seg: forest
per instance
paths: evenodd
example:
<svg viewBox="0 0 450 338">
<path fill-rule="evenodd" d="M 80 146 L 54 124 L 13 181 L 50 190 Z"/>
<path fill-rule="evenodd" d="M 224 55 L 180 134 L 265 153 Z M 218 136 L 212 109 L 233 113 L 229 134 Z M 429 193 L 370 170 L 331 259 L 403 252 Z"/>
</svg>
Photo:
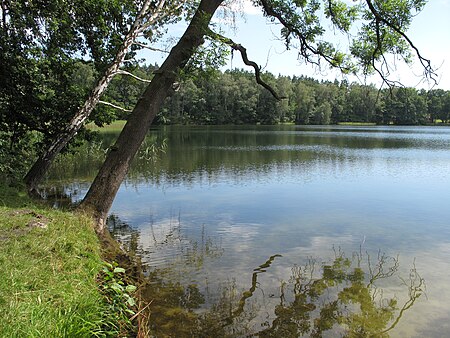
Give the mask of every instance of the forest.
<svg viewBox="0 0 450 338">
<path fill-rule="evenodd" d="M 178 89 L 165 102 L 154 123 L 159 124 L 187 124 L 210 125 L 233 124 L 268 124 L 291 123 L 303 125 L 323 125 L 343 123 L 370 123 L 382 125 L 421 125 L 439 123 L 448 123 L 450 119 L 450 92 L 440 89 L 422 90 L 404 87 L 380 89 L 373 85 L 365 85 L 344 81 L 323 81 L 301 76 L 276 76 L 268 72 L 264 73 L 263 77 L 283 99 L 277 102 L 265 88 L 256 85 L 253 72 L 241 69 L 225 70 L 225 72 L 214 70 L 199 72 L 180 83 Z M 144 87 L 143 83 L 128 76 L 114 79 L 107 92 L 108 101 L 120 107 L 133 107 Z M 100 106 L 98 109 L 102 116 L 113 116 L 126 119 L 127 113 L 111 107 Z M 133 72 L 143 78 L 149 78 L 158 65 L 138 66 Z M 85 64 L 79 67 L 90 67 Z"/>
</svg>

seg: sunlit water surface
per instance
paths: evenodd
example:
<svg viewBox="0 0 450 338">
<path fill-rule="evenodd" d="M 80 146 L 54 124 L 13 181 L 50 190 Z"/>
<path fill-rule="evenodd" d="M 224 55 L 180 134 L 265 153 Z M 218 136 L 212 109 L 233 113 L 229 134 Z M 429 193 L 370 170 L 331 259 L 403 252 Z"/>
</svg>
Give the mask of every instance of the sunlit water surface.
<svg viewBox="0 0 450 338">
<path fill-rule="evenodd" d="M 257 126 L 253 127 L 171 127 L 151 130 L 149 139 L 167 145 L 166 152 L 160 152 L 156 160 L 140 155 L 118 193 L 111 211 L 110 226 L 115 235 L 129 247 L 138 251 L 147 265 L 149 278 L 155 287 L 152 331 L 157 335 L 190 336 L 194 335 L 291 337 L 302 336 L 340 336 L 351 333 L 361 336 L 424 337 L 442 337 L 450 335 L 450 185 L 450 129 L 443 127 L 336 127 Z M 92 165 L 84 171 L 79 169 L 63 184 L 74 200 L 82 198 L 92 177 Z"/>
</svg>

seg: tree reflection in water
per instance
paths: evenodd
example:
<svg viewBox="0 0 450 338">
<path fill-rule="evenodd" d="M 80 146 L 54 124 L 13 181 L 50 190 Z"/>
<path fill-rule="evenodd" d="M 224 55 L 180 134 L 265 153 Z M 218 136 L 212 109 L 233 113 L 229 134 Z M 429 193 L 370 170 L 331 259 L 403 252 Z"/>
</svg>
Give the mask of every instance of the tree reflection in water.
<svg viewBox="0 0 450 338">
<path fill-rule="evenodd" d="M 205 306 L 208 295 L 195 284 L 189 284 L 177 279 L 172 270 L 179 267 L 172 264 L 148 272 L 148 284 L 143 295 L 151 302 L 150 307 L 149 328 L 151 336 L 160 337 L 321 337 L 326 335 L 336 337 L 388 337 L 391 330 L 396 327 L 405 312 L 410 309 L 425 290 L 424 280 L 417 272 L 414 263 L 407 278 L 399 276 L 399 259 L 379 252 L 375 258 L 361 250 L 348 256 L 340 250 L 333 250 L 335 256 L 329 262 L 323 263 L 310 259 L 307 264 L 292 267 L 289 279 L 280 282 L 277 294 L 264 293 L 258 277 L 269 269 L 281 259 L 281 255 L 273 255 L 264 263 L 253 270 L 249 288 L 244 290 L 233 281 L 221 287 L 213 303 Z M 208 258 L 216 259 L 222 252 L 221 248 L 211 249 L 211 241 L 202 239 L 201 243 L 192 243 L 193 249 L 184 252 L 185 266 L 196 267 Z M 384 296 L 389 291 L 379 286 L 397 284 L 401 281 L 403 294 L 398 299 L 394 296 Z M 135 231 L 128 237 L 131 241 L 125 246 L 136 251 L 139 240 L 139 233 Z M 126 227 L 116 219 L 110 221 L 121 234 L 122 240 L 127 238 L 123 232 Z M 255 298 L 255 293 L 259 288 L 262 292 Z M 208 244 L 208 249 L 200 248 Z M 260 311 L 264 305 L 264 311 Z"/>
<path fill-rule="evenodd" d="M 320 337 L 328 331 L 333 331 L 344 337 L 379 337 L 388 336 L 388 332 L 396 326 L 405 311 L 410 308 L 421 294 L 424 288 L 424 281 L 417 272 L 414 266 L 411 270 L 408 281 L 402 280 L 409 299 L 403 304 L 398 304 L 395 298 L 384 298 L 382 289 L 377 286 L 377 281 L 394 277 L 398 270 L 398 259 L 379 253 L 375 260 L 371 259 L 370 254 L 354 253 L 351 259 L 346 257 L 344 252 L 335 252 L 335 257 L 331 264 L 321 264 L 321 278 L 313 278 L 317 263 L 312 262 L 302 267 L 297 266 L 293 268 L 290 280 L 286 283 L 282 283 L 279 302 L 274 308 L 275 318 L 272 322 L 266 322 L 262 325 L 267 327 L 254 335 L 262 337 L 297 337 L 306 335 L 312 337 Z M 367 271 L 362 269 L 364 259 L 367 264 Z"/>
</svg>

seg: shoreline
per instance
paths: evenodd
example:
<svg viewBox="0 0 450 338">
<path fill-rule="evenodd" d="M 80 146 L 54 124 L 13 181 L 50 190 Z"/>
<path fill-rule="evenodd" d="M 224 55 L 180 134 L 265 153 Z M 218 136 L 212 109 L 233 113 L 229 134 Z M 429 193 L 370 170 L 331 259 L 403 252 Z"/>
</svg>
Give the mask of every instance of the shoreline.
<svg viewBox="0 0 450 338">
<path fill-rule="evenodd" d="M 135 285 L 142 283 L 140 266 L 127 254 L 120 250 L 118 243 L 110 236 L 99 239 L 96 235 L 89 217 L 69 210 L 55 210 L 43 202 L 31 200 L 25 193 L 17 189 L 1 186 L 0 199 L 0 243 L 2 247 L 0 258 L 4 273 L 0 275 L 0 310 L 1 315 L 0 335 L 10 337 L 35 336 L 75 336 L 79 337 L 104 336 L 115 336 L 125 333 L 136 335 L 141 329 L 138 324 L 143 321 L 142 314 L 136 315 L 139 311 L 139 292 Z"/>
</svg>

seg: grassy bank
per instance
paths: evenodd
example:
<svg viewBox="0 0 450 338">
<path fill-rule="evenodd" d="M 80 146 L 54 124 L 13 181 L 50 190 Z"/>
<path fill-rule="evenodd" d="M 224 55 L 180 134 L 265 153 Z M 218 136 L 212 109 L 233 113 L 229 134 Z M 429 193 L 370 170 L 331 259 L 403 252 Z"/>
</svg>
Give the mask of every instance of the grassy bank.
<svg viewBox="0 0 450 338">
<path fill-rule="evenodd" d="M 123 269 L 119 269 L 113 274 L 114 267 L 106 268 L 101 256 L 99 242 L 92 228 L 90 219 L 70 212 L 60 211 L 34 203 L 24 194 L 0 185 L 0 337 L 92 337 L 117 336 L 122 329 L 120 322 L 125 318 L 121 312 L 126 310 L 123 288 L 115 290 L 110 283 L 116 283 Z M 99 274 L 104 268 L 105 272 Z"/>
</svg>

